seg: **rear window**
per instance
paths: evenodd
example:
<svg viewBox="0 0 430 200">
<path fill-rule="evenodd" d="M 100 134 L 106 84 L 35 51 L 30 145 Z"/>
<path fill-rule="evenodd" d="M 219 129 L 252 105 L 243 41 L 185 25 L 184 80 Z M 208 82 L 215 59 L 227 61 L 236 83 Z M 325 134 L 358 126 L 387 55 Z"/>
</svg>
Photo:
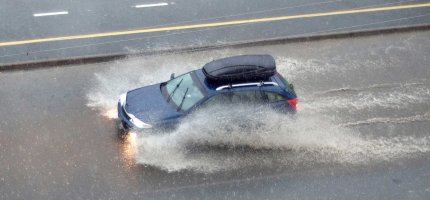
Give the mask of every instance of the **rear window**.
<svg viewBox="0 0 430 200">
<path fill-rule="evenodd" d="M 285 90 L 288 92 L 290 92 L 294 94 L 295 95 L 296 95 L 294 89 L 293 87 L 292 89 L 292 84 L 289 83 L 283 76 L 278 73 L 279 74 L 277 74 L 279 78 L 283 83 L 285 86 Z"/>
<path fill-rule="evenodd" d="M 283 76 L 278 73 L 278 76 L 279 78 L 288 89 L 289 87 L 289 83 Z"/>
</svg>

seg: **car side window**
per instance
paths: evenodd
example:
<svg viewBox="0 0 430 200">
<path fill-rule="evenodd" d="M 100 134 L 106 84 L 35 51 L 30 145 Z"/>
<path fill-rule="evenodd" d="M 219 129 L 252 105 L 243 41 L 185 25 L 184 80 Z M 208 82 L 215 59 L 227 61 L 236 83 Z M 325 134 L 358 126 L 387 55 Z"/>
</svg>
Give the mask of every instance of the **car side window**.
<svg viewBox="0 0 430 200">
<path fill-rule="evenodd" d="M 263 96 L 267 99 L 267 101 L 271 103 L 274 102 L 286 100 L 285 97 L 277 93 L 265 91 L 261 91 Z"/>
<path fill-rule="evenodd" d="M 225 93 L 216 95 L 207 100 L 202 106 L 206 107 L 207 106 L 219 105 L 226 104 L 255 104 L 268 103 L 280 101 L 285 100 L 285 99 L 286 98 L 279 94 L 273 92 L 269 92 L 265 91 L 256 90 L 254 91 L 241 91 Z"/>
<path fill-rule="evenodd" d="M 254 90 L 256 91 L 243 91 L 233 92 L 232 95 L 232 103 L 237 104 L 257 103 L 265 102 L 264 101 L 264 99 L 259 90 Z"/>
<path fill-rule="evenodd" d="M 226 104 L 242 104 L 259 103 L 264 101 L 260 93 L 260 91 L 256 90 L 258 91 L 245 91 L 231 92 L 220 94 L 217 95 L 212 97 L 205 102 L 203 106 L 208 106 Z"/>
<path fill-rule="evenodd" d="M 230 93 L 222 93 L 224 94 L 219 94 L 212 97 L 207 100 L 203 105 L 204 107 L 208 106 L 217 105 L 226 104 L 230 104 L 231 102 L 232 94 Z"/>
</svg>

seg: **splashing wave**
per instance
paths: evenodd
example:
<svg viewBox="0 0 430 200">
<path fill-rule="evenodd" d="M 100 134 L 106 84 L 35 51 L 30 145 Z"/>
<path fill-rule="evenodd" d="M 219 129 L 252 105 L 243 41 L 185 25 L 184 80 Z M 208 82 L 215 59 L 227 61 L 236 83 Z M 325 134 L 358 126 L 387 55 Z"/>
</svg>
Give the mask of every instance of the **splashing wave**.
<svg viewBox="0 0 430 200">
<path fill-rule="evenodd" d="M 254 113 L 251 108 L 243 107 L 227 108 L 214 108 L 202 110 L 189 117 L 173 132 L 162 134 L 142 134 L 139 140 L 139 151 L 137 159 L 138 163 L 156 166 L 169 171 L 175 171 L 185 169 L 191 169 L 206 172 L 234 169 L 249 166 L 296 165 L 322 163 L 361 164 L 373 161 L 389 160 L 417 153 L 430 151 L 430 137 L 419 138 L 409 137 L 377 138 L 365 137 L 352 129 L 340 126 L 326 116 L 319 115 L 314 113 L 301 113 L 296 116 L 289 116 L 271 111 Z M 203 151 L 194 149 L 201 146 L 212 147 Z M 242 147 L 246 147 L 244 151 Z"/>
<path fill-rule="evenodd" d="M 328 109 L 364 109 L 370 106 L 379 108 L 408 106 L 403 102 L 418 103 L 428 101 L 430 94 L 428 87 L 422 84 L 409 84 L 405 85 L 386 85 L 368 88 L 331 90 L 323 94 L 303 94 L 301 108 L 296 116 L 286 116 L 273 111 L 257 112 L 251 108 L 243 107 L 230 108 L 226 107 L 212 108 L 194 113 L 185 119 L 176 130 L 159 134 L 149 133 L 139 133 L 135 143 L 137 150 L 136 161 L 141 164 L 156 166 L 169 171 L 188 169 L 206 172 L 234 169 L 250 166 L 297 166 L 302 164 L 329 163 L 362 164 L 374 161 L 381 161 L 394 159 L 430 151 L 430 138 L 426 136 L 420 138 L 409 136 L 383 137 L 376 134 L 362 134 L 351 126 L 345 126 L 348 122 L 339 122 L 333 117 L 322 114 Z M 131 89 L 166 80 L 172 72 L 179 74 L 206 63 L 208 55 L 197 54 L 185 57 L 179 55 L 152 57 L 148 59 L 133 59 L 114 63 L 112 67 L 105 72 L 95 74 L 94 86 L 88 91 L 88 106 L 99 109 L 104 115 L 112 118 L 116 117 L 115 106 L 119 95 Z M 306 79 L 305 74 L 316 76 L 330 73 L 337 70 L 349 70 L 332 65 L 322 65 L 316 61 L 303 62 L 282 57 L 278 58 L 280 73 L 285 73 L 290 80 Z M 218 52 L 208 56 L 213 58 L 224 57 L 228 52 Z M 329 106 L 325 103 L 329 101 L 336 102 Z M 375 120 L 357 122 L 361 124 Z M 387 120 L 376 118 L 378 122 Z M 210 146 L 216 148 L 204 148 Z M 286 68 L 287 64 L 292 66 Z"/>
</svg>

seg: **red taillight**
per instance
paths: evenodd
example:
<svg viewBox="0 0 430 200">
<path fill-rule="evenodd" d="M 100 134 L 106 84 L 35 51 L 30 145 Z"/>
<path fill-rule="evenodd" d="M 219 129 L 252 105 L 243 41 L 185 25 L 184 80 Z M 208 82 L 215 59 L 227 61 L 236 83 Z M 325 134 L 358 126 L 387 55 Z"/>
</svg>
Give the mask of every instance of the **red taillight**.
<svg viewBox="0 0 430 200">
<path fill-rule="evenodd" d="M 295 110 L 297 110 L 298 99 L 290 99 L 292 100 L 288 100 L 289 105 Z"/>
</svg>

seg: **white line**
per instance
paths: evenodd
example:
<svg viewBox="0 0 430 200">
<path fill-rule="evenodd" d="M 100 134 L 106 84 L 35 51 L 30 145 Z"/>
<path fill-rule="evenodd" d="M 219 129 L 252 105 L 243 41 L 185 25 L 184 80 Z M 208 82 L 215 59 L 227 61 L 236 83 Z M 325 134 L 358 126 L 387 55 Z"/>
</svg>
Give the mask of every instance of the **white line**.
<svg viewBox="0 0 430 200">
<path fill-rule="evenodd" d="M 63 15 L 68 14 L 68 11 L 59 11 L 61 12 L 57 12 L 43 13 L 36 13 L 32 15 L 35 17 L 49 16 L 56 15 Z"/>
<path fill-rule="evenodd" d="M 142 8 L 153 7 L 166 6 L 170 4 L 163 2 L 162 3 L 146 4 L 136 5 L 133 7 L 138 8 Z"/>
</svg>

